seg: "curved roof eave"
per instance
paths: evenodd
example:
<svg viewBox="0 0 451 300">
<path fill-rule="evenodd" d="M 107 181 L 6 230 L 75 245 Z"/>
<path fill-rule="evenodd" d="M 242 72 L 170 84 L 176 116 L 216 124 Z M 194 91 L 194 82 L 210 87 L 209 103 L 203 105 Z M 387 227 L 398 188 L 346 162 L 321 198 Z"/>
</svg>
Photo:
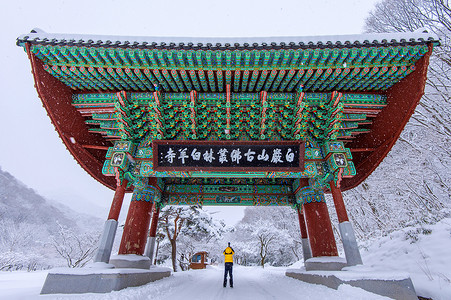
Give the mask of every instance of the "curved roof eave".
<svg viewBox="0 0 451 300">
<path fill-rule="evenodd" d="M 241 49 L 282 48 L 321 48 L 352 47 L 358 46 L 363 47 L 397 44 L 415 44 L 429 42 L 439 43 L 439 38 L 434 34 L 428 33 L 425 29 L 420 29 L 414 32 L 400 33 L 376 33 L 345 35 L 311 36 L 302 37 L 298 36 L 254 37 L 162 37 L 97 35 L 83 34 L 70 34 L 48 33 L 38 29 L 33 29 L 30 33 L 21 35 L 17 39 L 17 44 L 22 45 L 27 42 L 34 44 L 71 45 L 87 46 L 108 47 L 151 48 L 155 47 L 173 49 L 177 48 L 184 49 L 197 49 L 201 48 L 216 49 Z"/>
<path fill-rule="evenodd" d="M 105 147 L 111 146 L 99 136 L 89 133 L 85 126 L 83 118 L 75 109 L 71 104 L 72 93 L 70 88 L 66 86 L 43 69 L 42 62 L 38 59 L 29 50 L 26 46 L 30 61 L 37 92 L 50 119 L 62 141 L 68 150 L 80 166 L 92 177 L 110 189 L 116 190 L 116 181 L 115 177 L 107 177 L 102 174 L 102 168 L 106 151 L 90 150 L 86 149 L 86 145 Z"/>
<path fill-rule="evenodd" d="M 385 158 L 393 147 L 410 118 L 413 114 L 424 93 L 425 83 L 426 83 L 429 58 L 432 53 L 433 47 L 429 44 L 429 50 L 415 65 L 416 71 L 412 73 L 396 84 L 387 90 L 387 100 L 388 104 L 375 120 L 372 125 L 371 132 L 363 136 L 357 140 L 346 146 L 349 148 L 372 148 L 375 150 L 368 155 L 363 154 L 358 160 L 354 159 L 357 175 L 351 178 L 347 178 L 343 179 L 342 190 L 349 190 L 361 184 L 380 164 Z M 404 112 L 404 115 L 399 116 L 399 112 Z"/>
</svg>

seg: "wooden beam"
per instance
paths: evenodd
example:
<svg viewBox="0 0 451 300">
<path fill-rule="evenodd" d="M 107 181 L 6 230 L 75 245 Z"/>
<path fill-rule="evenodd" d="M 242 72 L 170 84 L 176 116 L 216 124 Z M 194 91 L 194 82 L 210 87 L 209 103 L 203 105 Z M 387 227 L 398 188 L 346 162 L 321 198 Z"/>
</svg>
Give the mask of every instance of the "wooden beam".
<svg viewBox="0 0 451 300">
<path fill-rule="evenodd" d="M 105 146 L 89 145 L 83 145 L 82 143 L 82 147 L 86 149 L 88 149 L 103 150 L 108 151 L 109 147 Z"/>
<path fill-rule="evenodd" d="M 370 152 L 375 151 L 375 148 L 351 148 L 350 151 L 353 152 Z"/>
<path fill-rule="evenodd" d="M 230 128 L 231 117 L 230 113 L 231 99 L 231 86 L 230 84 L 226 84 L 226 132 L 225 130 L 226 135 L 230 136 L 231 133 Z"/>
</svg>

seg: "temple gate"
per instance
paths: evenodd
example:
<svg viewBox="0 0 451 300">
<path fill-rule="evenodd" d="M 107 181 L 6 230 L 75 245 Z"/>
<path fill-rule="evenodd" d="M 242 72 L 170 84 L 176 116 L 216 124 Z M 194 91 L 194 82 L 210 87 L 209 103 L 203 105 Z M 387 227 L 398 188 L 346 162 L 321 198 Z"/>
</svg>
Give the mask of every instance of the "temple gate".
<svg viewBox="0 0 451 300">
<path fill-rule="evenodd" d="M 305 258 L 338 255 L 324 194 L 332 192 L 347 265 L 362 264 L 352 227 L 347 215 L 341 192 L 355 187 L 371 174 L 392 148 L 423 94 L 429 57 L 438 39 L 424 32 L 326 37 L 222 38 L 103 37 L 90 35 L 52 34 L 34 30 L 18 38 L 17 44 L 25 49 L 30 60 L 38 93 L 63 142 L 82 168 L 99 182 L 116 191 L 95 261 L 109 263 L 119 213 L 125 192 L 133 192 L 119 251 L 120 255 L 138 254 L 152 257 L 159 210 L 165 205 L 291 205 L 298 213 Z"/>
</svg>

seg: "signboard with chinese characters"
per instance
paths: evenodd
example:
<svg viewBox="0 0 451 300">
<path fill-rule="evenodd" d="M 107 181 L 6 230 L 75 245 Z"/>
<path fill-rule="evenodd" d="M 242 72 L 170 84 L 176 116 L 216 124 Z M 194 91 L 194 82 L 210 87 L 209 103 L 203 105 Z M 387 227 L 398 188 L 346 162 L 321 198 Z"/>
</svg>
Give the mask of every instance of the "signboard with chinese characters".
<svg viewBox="0 0 451 300">
<path fill-rule="evenodd" d="M 283 171 L 302 172 L 304 168 L 304 143 L 300 141 L 193 141 L 159 140 L 153 142 L 152 146 L 153 150 L 153 169 L 156 171 Z"/>
</svg>

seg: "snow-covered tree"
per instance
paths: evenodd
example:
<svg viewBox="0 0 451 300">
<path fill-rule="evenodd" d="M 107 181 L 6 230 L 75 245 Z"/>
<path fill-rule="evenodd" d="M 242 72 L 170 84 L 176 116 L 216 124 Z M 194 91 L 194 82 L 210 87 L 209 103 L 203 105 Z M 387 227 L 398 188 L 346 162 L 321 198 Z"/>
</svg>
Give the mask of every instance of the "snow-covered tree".
<svg viewBox="0 0 451 300">
<path fill-rule="evenodd" d="M 440 0 L 384 0 L 377 4 L 366 20 L 366 31 L 371 32 L 396 32 L 424 30 L 437 34 L 441 40 L 441 45 L 434 48 L 430 61 L 425 94 L 412 117 L 406 126 L 399 139 L 387 157 L 369 178 L 357 188 L 344 193 L 349 215 L 353 222 L 357 236 L 361 239 L 366 239 L 372 236 L 384 235 L 394 230 L 417 223 L 430 223 L 438 221 L 450 212 L 451 179 L 449 175 L 451 151 L 451 89 L 451 11 L 448 1 Z M 332 218 L 336 218 L 333 206 L 329 205 Z"/>
<path fill-rule="evenodd" d="M 386 0 L 377 4 L 366 20 L 366 30 L 369 32 L 398 32 L 424 30 L 434 33 L 440 38 L 441 45 L 435 48 L 430 60 L 428 74 L 427 89 L 424 98 L 421 102 L 413 118 L 415 126 L 423 127 L 435 132 L 442 140 L 441 144 L 449 146 L 451 135 L 450 121 L 451 121 L 450 103 L 451 89 L 451 10 L 448 0 Z M 439 148 L 446 153 L 446 161 L 451 153 L 449 147 Z"/>
<path fill-rule="evenodd" d="M 167 206 L 161 210 L 158 226 L 160 233 L 163 233 L 168 240 L 170 245 L 171 259 L 174 272 L 177 272 L 177 261 L 182 270 L 186 270 L 191 257 L 196 251 L 203 250 L 208 250 L 208 245 L 215 242 L 222 234 L 225 226 L 223 223 L 212 218 L 209 213 L 205 211 L 199 206 Z M 164 251 L 164 243 L 160 249 Z"/>
<path fill-rule="evenodd" d="M 97 245 L 100 234 L 96 233 L 83 233 L 81 234 L 73 230 L 62 225 L 58 224 L 58 234 L 53 237 L 53 246 L 59 255 L 65 259 L 68 267 L 73 268 L 82 267 L 86 265 L 93 257 L 97 248 Z"/>
<path fill-rule="evenodd" d="M 250 207 L 245 209 L 245 215 L 242 220 L 237 225 L 234 231 L 229 234 L 229 238 L 233 241 L 235 252 L 236 262 L 244 265 L 257 264 L 263 266 L 266 262 L 277 266 L 290 264 L 301 258 L 300 235 L 297 218 L 294 210 L 290 207 Z"/>
<path fill-rule="evenodd" d="M 41 226 L 24 222 L 18 219 L 14 220 L 2 218 L 0 215 L 0 270 L 20 270 L 24 268 L 28 270 L 35 270 L 44 264 L 41 253 L 45 246 L 47 239 L 45 228 Z"/>
<path fill-rule="evenodd" d="M 56 266 L 61 266 L 65 264 L 65 260 L 57 252 L 53 246 L 52 237 L 58 238 L 61 225 L 75 232 L 83 232 L 97 227 L 97 224 L 101 224 L 102 220 L 79 214 L 62 205 L 55 204 L 47 200 L 0 168 L 0 270 L 26 270 L 47 269 Z"/>
</svg>

